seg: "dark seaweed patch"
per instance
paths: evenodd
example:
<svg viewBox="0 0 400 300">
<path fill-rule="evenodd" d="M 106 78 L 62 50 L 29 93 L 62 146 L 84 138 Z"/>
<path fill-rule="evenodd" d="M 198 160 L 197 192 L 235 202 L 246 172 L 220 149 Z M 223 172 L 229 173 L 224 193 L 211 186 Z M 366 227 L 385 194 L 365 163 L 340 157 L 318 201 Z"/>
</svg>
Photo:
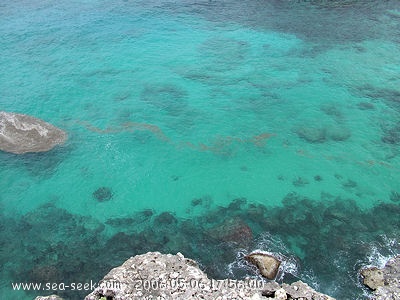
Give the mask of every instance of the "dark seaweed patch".
<svg viewBox="0 0 400 300">
<path fill-rule="evenodd" d="M 383 143 L 389 144 L 396 145 L 400 143 L 400 122 L 397 123 L 397 124 L 390 126 L 388 126 L 382 125 L 383 135 L 381 139 Z"/>
<path fill-rule="evenodd" d="M 169 212 L 162 212 L 153 217 L 153 212 L 149 210 L 133 213 L 123 218 L 108 219 L 107 223 L 120 231 L 110 236 L 104 232 L 104 225 L 93 219 L 72 214 L 51 204 L 43 206 L 21 217 L 13 219 L 2 215 L 0 225 L 0 238 L 2 249 L 0 260 L 3 270 L 15 281 L 47 282 L 47 280 L 65 282 L 84 282 L 89 278 L 97 281 L 112 268 L 120 264 L 131 256 L 151 251 L 170 253 L 180 252 L 198 261 L 210 277 L 219 278 L 228 277 L 241 278 L 253 274 L 251 268 L 234 268 L 233 274 L 229 272 L 227 266 L 236 260 L 238 251 L 250 251 L 257 249 L 280 252 L 295 259 L 300 268 L 296 276 L 310 284 L 308 274 L 313 273 L 318 281 L 320 291 L 329 293 L 339 299 L 355 299 L 363 293 L 357 284 L 357 271 L 359 262 L 368 263 L 367 257 L 376 249 L 383 255 L 400 252 L 398 237 L 400 233 L 398 218 L 400 211 L 399 202 L 394 201 L 390 204 L 380 204 L 368 210 L 361 210 L 354 200 L 321 196 L 323 200 L 306 198 L 296 193 L 289 193 L 282 201 L 283 207 L 271 207 L 250 202 L 244 198 L 236 198 L 226 207 L 209 208 L 198 216 L 187 219 L 179 219 Z M 60 291 L 59 295 L 69 299 L 83 299 L 87 291 Z M 133 224 L 133 220 L 141 220 L 140 227 Z M 200 197 L 203 206 L 208 197 Z M 30 297 L 36 296 L 37 292 L 29 292 Z M 397 192 L 392 194 L 397 200 Z M 333 286 L 342 286 L 339 290 Z"/>
<path fill-rule="evenodd" d="M 278 0 L 268 1 L 245 1 L 228 0 L 220 1 L 202 2 L 202 6 L 196 1 L 190 1 L 185 5 L 168 3 L 160 8 L 173 13 L 186 13 L 198 15 L 217 24 L 223 24 L 235 22 L 257 30 L 279 31 L 295 35 L 304 40 L 317 42 L 324 41 L 331 42 L 332 44 L 364 41 L 364 40 L 381 38 L 387 32 L 398 32 L 397 23 L 381 22 L 389 9 L 398 9 L 398 1 L 378 1 L 374 0 L 358 1 L 282 1 Z M 396 35 L 392 34 L 392 39 L 396 41 Z"/>
<path fill-rule="evenodd" d="M 95 199 L 100 202 L 110 201 L 113 196 L 112 190 L 108 187 L 101 187 L 92 193 L 94 194 L 92 194 Z"/>
<path fill-rule="evenodd" d="M 187 93 L 185 90 L 179 87 L 172 84 L 162 84 L 158 85 L 150 85 L 144 88 L 140 96 L 141 100 L 155 107 L 164 111 L 168 114 L 174 116 L 179 116 L 184 115 L 188 108 L 188 104 L 186 99 Z"/>
<path fill-rule="evenodd" d="M 357 87 L 352 90 L 353 94 L 374 100 L 383 100 L 389 106 L 393 108 L 398 111 L 400 111 L 400 89 L 383 88 L 378 86 L 374 86 L 370 84 L 366 84 Z M 365 103 L 362 107 L 358 106 L 362 109 L 370 109 L 370 105 L 366 106 Z"/>
</svg>

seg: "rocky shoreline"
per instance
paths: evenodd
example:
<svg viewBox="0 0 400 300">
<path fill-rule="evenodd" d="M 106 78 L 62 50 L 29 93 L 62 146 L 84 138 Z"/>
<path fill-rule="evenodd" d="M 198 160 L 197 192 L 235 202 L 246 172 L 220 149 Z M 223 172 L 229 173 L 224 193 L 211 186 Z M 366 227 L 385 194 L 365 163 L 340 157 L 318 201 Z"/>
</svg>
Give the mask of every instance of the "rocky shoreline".
<svg viewBox="0 0 400 300">
<path fill-rule="evenodd" d="M 266 281 L 260 278 L 247 278 L 243 280 L 234 280 L 230 279 L 218 280 L 211 279 L 202 271 L 194 260 L 184 257 L 180 252 L 175 255 L 156 252 L 148 252 L 148 253 L 131 257 L 120 266 L 113 269 L 100 281 L 99 285 L 93 292 L 86 296 L 84 300 L 121 300 L 144 299 L 203 299 L 208 300 L 221 299 L 243 299 L 260 300 L 264 299 L 295 300 L 334 300 L 334 298 L 316 291 L 301 281 L 290 284 L 279 284 L 274 281 Z M 377 300 L 400 299 L 400 255 L 388 261 L 384 268 L 369 267 L 361 270 L 360 274 L 365 285 L 374 290 L 371 299 Z M 38 297 L 34 300 L 63 300 L 55 295 L 43 297 Z"/>
<path fill-rule="evenodd" d="M 400 254 L 387 262 L 383 268 L 371 267 L 366 268 L 361 270 L 360 274 L 363 280 L 363 283 L 373 291 L 372 299 L 377 300 L 386 300 L 391 299 L 396 300 L 400 299 Z"/>
<path fill-rule="evenodd" d="M 121 266 L 113 269 L 104 277 L 100 285 L 84 300 L 93 300 L 112 299 L 117 300 L 140 299 L 251 299 L 308 299 L 333 300 L 329 296 L 318 293 L 301 281 L 296 282 L 290 285 L 286 284 L 280 285 L 274 281 L 265 281 L 261 279 L 251 278 L 243 280 L 234 280 L 230 279 L 218 280 L 209 279 L 194 260 L 185 257 L 180 253 L 175 255 L 150 252 L 145 254 L 136 256 L 129 259 Z"/>
</svg>

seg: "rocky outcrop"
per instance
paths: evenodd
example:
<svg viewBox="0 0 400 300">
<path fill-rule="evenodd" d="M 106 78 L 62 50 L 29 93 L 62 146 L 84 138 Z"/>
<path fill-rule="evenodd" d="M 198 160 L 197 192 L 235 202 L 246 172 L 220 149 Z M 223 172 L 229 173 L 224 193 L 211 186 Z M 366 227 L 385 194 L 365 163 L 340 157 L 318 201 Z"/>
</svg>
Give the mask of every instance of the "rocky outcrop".
<svg viewBox="0 0 400 300">
<path fill-rule="evenodd" d="M 255 300 L 270 299 L 335 300 L 330 297 L 319 293 L 313 290 L 303 282 L 299 281 L 290 285 L 285 284 L 281 286 L 273 281 L 267 282 L 259 278 L 250 278 L 243 280 L 235 280 L 229 279 L 219 280 L 209 279 L 205 273 L 200 270 L 196 262 L 185 257 L 181 254 L 174 255 L 155 252 L 150 252 L 145 254 L 132 257 L 125 262 L 119 267 L 113 269 L 106 275 L 95 290 L 84 299 L 89 300 L 111 299 L 115 300 L 146 299 L 203 299 L 207 300 L 224 299 L 251 299 Z"/>
<path fill-rule="evenodd" d="M 276 276 L 279 270 L 279 269 L 281 262 L 274 256 L 269 254 L 263 253 L 251 253 L 245 257 L 245 259 L 255 265 L 259 270 L 262 276 L 266 278 L 271 280 L 275 279 Z"/>
<path fill-rule="evenodd" d="M 371 267 L 363 269 L 360 272 L 364 284 L 372 290 L 374 290 L 372 299 L 377 300 L 400 299 L 400 254 L 387 262 L 384 268 L 380 269 L 375 267 Z"/>
<path fill-rule="evenodd" d="M 27 115 L 5 112 L 0 110 L 0 150 L 17 154 L 21 154 L 31 152 L 42 152 L 47 151 L 60 144 L 64 143 L 67 138 L 67 134 L 63 131 L 44 121 Z"/>
</svg>

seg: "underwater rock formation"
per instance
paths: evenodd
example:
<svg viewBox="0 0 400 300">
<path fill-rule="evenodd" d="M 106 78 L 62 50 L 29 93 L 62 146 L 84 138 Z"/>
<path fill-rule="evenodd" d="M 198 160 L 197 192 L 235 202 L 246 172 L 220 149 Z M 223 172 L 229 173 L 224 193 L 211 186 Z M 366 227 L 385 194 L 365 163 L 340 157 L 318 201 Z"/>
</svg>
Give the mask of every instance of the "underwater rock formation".
<svg viewBox="0 0 400 300">
<path fill-rule="evenodd" d="M 365 268 L 360 271 L 364 284 L 374 291 L 372 299 L 379 300 L 396 299 L 400 299 L 400 254 L 387 262 L 385 266 L 381 269 L 374 267 Z"/>
<path fill-rule="evenodd" d="M 382 129 L 384 133 L 384 134 L 381 139 L 382 141 L 383 142 L 387 144 L 396 144 L 396 145 L 400 143 L 400 122 L 399 122 L 393 126 L 389 127 L 383 127 Z"/>
<path fill-rule="evenodd" d="M 186 258 L 180 253 L 174 255 L 155 252 L 148 253 L 130 258 L 119 267 L 112 269 L 103 279 L 95 290 L 84 299 L 87 300 L 114 299 L 122 300 L 135 299 L 233 299 L 308 299 L 335 300 L 331 297 L 319 293 L 313 290 L 307 285 L 300 281 L 290 285 L 284 283 L 281 287 L 277 282 L 266 282 L 261 279 L 249 278 L 242 280 L 232 280 L 228 279 L 218 280 L 210 279 L 198 266 L 194 260 Z"/>
<path fill-rule="evenodd" d="M 211 278 L 219 279 L 232 278 L 239 280 L 258 275 L 257 269 L 245 260 L 244 256 L 254 252 L 276 253 L 282 262 L 277 278 L 289 282 L 301 280 L 313 287 L 338 299 L 358 299 L 364 292 L 357 283 L 358 271 L 354 267 L 355 262 L 362 264 L 371 264 L 370 256 L 376 252 L 385 257 L 400 253 L 398 216 L 400 212 L 400 202 L 392 202 L 388 193 L 386 201 L 366 210 L 360 209 L 354 200 L 331 196 L 318 199 L 309 199 L 297 193 L 289 193 L 282 201 L 282 206 L 270 207 L 241 198 L 234 198 L 228 206 L 214 206 L 212 197 L 199 195 L 202 199 L 197 208 L 200 213 L 184 220 L 170 212 L 146 210 L 128 213 L 121 218 L 97 220 L 90 217 L 71 213 L 50 203 L 44 205 L 21 216 L 10 217 L 0 212 L 0 264 L 5 275 L 13 281 L 48 282 L 50 275 L 52 282 L 86 282 L 88 278 L 97 281 L 113 267 L 120 265 L 131 256 L 154 251 L 165 253 L 181 253 L 196 260 Z M 90 292 L 65 290 L 56 293 L 65 299 L 82 299 Z M 27 295 L 33 300 L 40 291 L 28 291 Z M 278 288 L 264 295 L 273 298 Z M 316 274 L 311 279 L 308 274 Z M 190 198 L 187 204 L 191 208 Z"/>
<path fill-rule="evenodd" d="M 326 129 L 324 128 L 318 128 L 305 126 L 301 126 L 295 130 L 297 134 L 300 138 L 302 138 L 308 142 L 313 143 L 321 143 L 325 141 L 326 139 Z"/>
<path fill-rule="evenodd" d="M 327 137 L 332 140 L 335 141 L 339 142 L 340 141 L 344 141 L 350 138 L 351 134 L 350 130 L 344 127 L 336 126 L 331 126 L 327 128 Z"/>
<path fill-rule="evenodd" d="M 30 152 L 45 152 L 60 144 L 64 143 L 67 138 L 67 134 L 60 129 L 42 120 L 26 115 L 0 111 L 0 150 L 17 154 L 22 154 Z"/>
<path fill-rule="evenodd" d="M 100 202 L 104 202 L 110 200 L 113 196 L 112 190 L 110 188 L 106 187 L 99 187 L 94 193 L 93 191 L 93 196 L 96 200 Z"/>
<path fill-rule="evenodd" d="M 244 246 L 249 244 L 253 238 L 253 234 L 251 229 L 244 221 L 239 218 L 226 219 L 222 224 L 219 224 L 213 227 L 207 232 L 210 237 L 216 240 L 219 240 L 225 242 L 231 242 L 239 244 Z"/>
<path fill-rule="evenodd" d="M 351 135 L 351 133 L 349 129 L 345 127 L 337 125 L 314 127 L 311 125 L 303 125 L 298 127 L 294 130 L 299 137 L 305 140 L 310 143 L 322 143 L 328 141 L 340 142 L 349 139 Z"/>
</svg>

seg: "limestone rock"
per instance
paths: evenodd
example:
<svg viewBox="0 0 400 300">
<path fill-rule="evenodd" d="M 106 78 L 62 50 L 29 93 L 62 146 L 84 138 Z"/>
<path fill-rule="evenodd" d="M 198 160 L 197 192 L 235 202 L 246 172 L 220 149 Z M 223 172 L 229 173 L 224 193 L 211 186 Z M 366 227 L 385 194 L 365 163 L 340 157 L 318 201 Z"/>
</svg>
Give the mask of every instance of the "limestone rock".
<svg viewBox="0 0 400 300">
<path fill-rule="evenodd" d="M 221 280 L 209 279 L 205 273 L 200 270 L 196 262 L 185 257 L 181 254 L 174 255 L 155 252 L 149 252 L 142 255 L 138 255 L 129 259 L 119 267 L 113 269 L 102 279 L 100 283 L 92 293 L 85 297 L 85 300 L 95 300 L 106 299 L 121 300 L 144 299 L 164 299 L 168 300 L 179 299 L 201 299 L 205 300 L 226 299 L 260 300 L 265 299 L 300 299 L 305 300 L 305 298 L 292 298 L 284 286 L 272 281 L 266 282 L 260 278 L 249 278 L 242 280 L 225 279 Z M 306 289 L 311 291 L 312 299 L 323 300 L 335 300 L 328 296 L 322 297 L 304 283 L 296 283 L 299 289 Z"/>
<path fill-rule="evenodd" d="M 335 300 L 331 297 L 317 292 L 310 287 L 306 284 L 301 281 L 296 281 L 298 282 L 295 282 L 290 285 L 286 284 L 282 284 L 282 288 L 285 290 L 287 295 L 289 296 L 288 299 L 293 299 L 314 300 Z"/>
<path fill-rule="evenodd" d="M 49 296 L 39 296 L 34 299 L 36 300 L 62 300 L 64 299 L 56 295 L 51 295 Z"/>
<path fill-rule="evenodd" d="M 383 271 L 375 267 L 372 267 L 368 268 L 362 269 L 360 273 L 363 278 L 363 284 L 370 288 L 370 289 L 375 290 L 379 287 L 384 285 L 384 280 Z"/>
<path fill-rule="evenodd" d="M 21 154 L 31 152 L 45 152 L 60 144 L 64 143 L 67 138 L 67 134 L 60 129 L 42 120 L 26 115 L 0 111 L 0 150 L 17 154 Z"/>
<path fill-rule="evenodd" d="M 363 278 L 364 284 L 374 290 L 372 299 L 377 300 L 385 300 L 389 299 L 400 300 L 400 254 L 387 262 L 384 268 L 380 269 L 374 267 L 363 269 L 360 273 Z"/>
<path fill-rule="evenodd" d="M 285 300 L 287 299 L 287 295 L 285 290 L 282 288 L 281 288 L 275 292 L 275 296 L 274 299 L 281 300 Z"/>
<path fill-rule="evenodd" d="M 245 257 L 245 259 L 255 265 L 259 270 L 262 276 L 266 277 L 266 278 L 271 280 L 275 278 L 279 270 L 279 269 L 281 262 L 275 257 L 271 255 L 263 253 L 251 253 L 251 254 Z"/>
<path fill-rule="evenodd" d="M 136 256 L 129 259 L 121 266 L 113 269 L 105 276 L 97 288 L 89 295 L 84 299 L 89 300 L 98 300 L 104 297 L 109 297 L 115 300 L 142 299 L 243 299 L 260 299 L 261 295 L 261 290 L 258 291 L 244 282 L 224 280 L 215 280 L 209 279 L 205 273 L 200 270 L 196 262 L 190 259 L 186 258 L 180 253 L 176 255 L 166 254 L 162 254 L 158 252 L 150 252 L 145 254 Z"/>
</svg>

